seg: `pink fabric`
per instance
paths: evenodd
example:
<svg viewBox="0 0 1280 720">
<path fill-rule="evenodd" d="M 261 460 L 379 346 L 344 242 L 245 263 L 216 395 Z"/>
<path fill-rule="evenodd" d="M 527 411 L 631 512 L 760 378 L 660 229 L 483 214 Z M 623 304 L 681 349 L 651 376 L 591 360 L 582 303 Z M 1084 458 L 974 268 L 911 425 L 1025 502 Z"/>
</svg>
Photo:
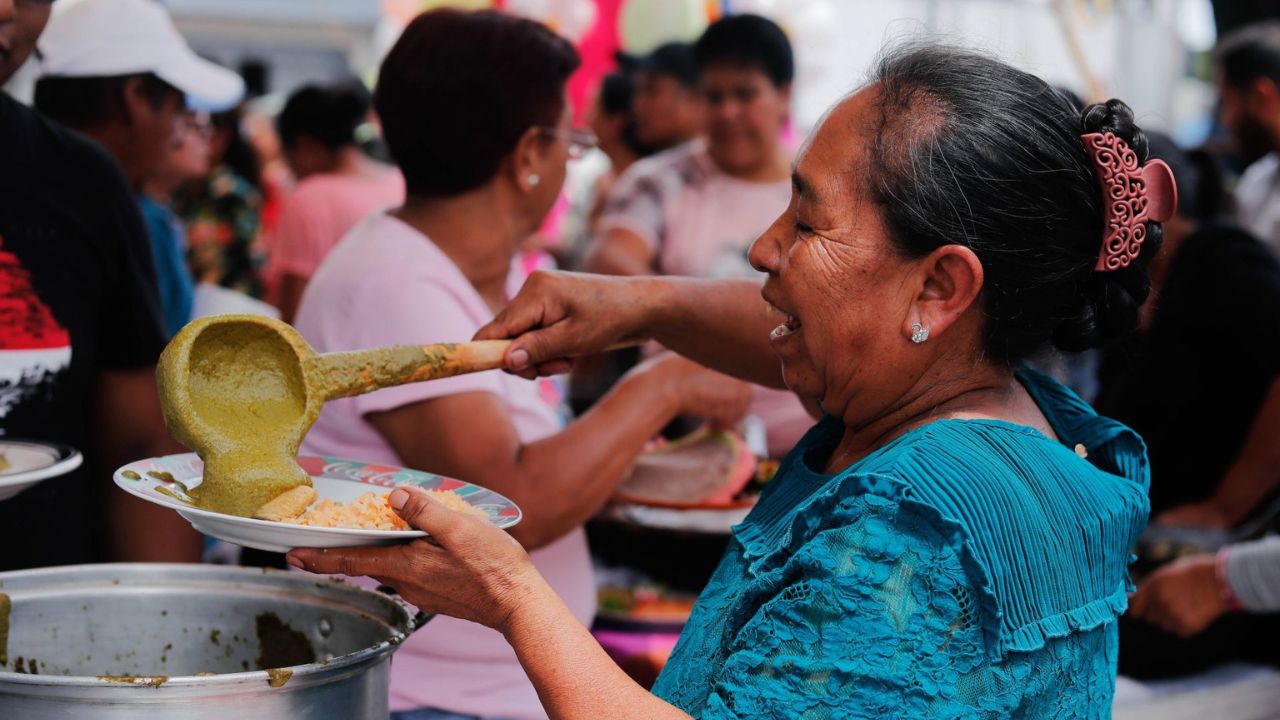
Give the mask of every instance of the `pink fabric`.
<svg viewBox="0 0 1280 720">
<path fill-rule="evenodd" d="M 267 275 L 276 279 L 286 273 L 310 278 L 340 239 L 362 219 L 373 212 L 402 204 L 405 194 L 404 181 L 398 170 L 391 170 L 377 177 L 329 174 L 311 176 L 300 182 L 286 199 L 270 247 Z"/>
<path fill-rule="evenodd" d="M 469 340 L 477 329 L 492 318 L 489 308 L 451 260 L 425 236 L 389 215 L 376 214 L 361 222 L 330 254 L 309 283 L 297 317 L 296 328 L 321 352 L 399 344 Z M 522 719 L 546 717 L 533 689 L 506 641 L 496 632 L 471 623 L 439 616 L 408 640 L 395 655 L 392 665 L 391 706 L 394 711 L 433 706 L 461 713 Z M 489 392 L 503 399 L 522 442 L 534 442 L 561 430 L 560 415 L 541 398 L 538 385 L 500 372 L 487 372 L 388 389 L 328 403 L 302 446 L 302 452 L 396 465 L 403 463 L 387 443 L 362 416 L 441 396 L 469 392 Z M 590 624 L 595 611 L 595 589 L 584 532 L 578 529 L 549 546 L 530 553 L 534 563 L 584 624 Z M 508 292 L 517 291 L 521 278 L 514 265 Z"/>
</svg>

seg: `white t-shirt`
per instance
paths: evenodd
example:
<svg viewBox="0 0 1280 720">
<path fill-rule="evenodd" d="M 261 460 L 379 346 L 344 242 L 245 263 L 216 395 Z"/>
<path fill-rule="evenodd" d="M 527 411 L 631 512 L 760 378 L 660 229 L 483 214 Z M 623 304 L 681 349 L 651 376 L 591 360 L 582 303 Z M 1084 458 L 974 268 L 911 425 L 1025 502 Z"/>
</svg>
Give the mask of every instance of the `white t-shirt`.
<svg viewBox="0 0 1280 720">
<path fill-rule="evenodd" d="M 598 226 L 599 233 L 618 227 L 635 233 L 655 252 L 657 271 L 663 274 L 712 278 L 763 279 L 751 266 L 746 256 L 753 241 L 771 225 L 790 203 L 790 181 L 748 182 L 726 174 L 715 165 L 702 141 L 693 141 L 635 163 L 619 178 L 609 197 Z M 758 386 L 749 412 L 765 421 L 770 455 L 781 458 L 815 422 L 793 393 Z"/>
<path fill-rule="evenodd" d="M 1237 219 L 1240 225 L 1252 233 L 1276 254 L 1280 257 L 1280 155 L 1271 153 L 1256 161 L 1248 167 L 1238 182 L 1235 193 L 1237 208 Z"/>
<path fill-rule="evenodd" d="M 397 219 L 380 212 L 362 221 L 329 254 L 307 286 L 296 321 L 297 330 L 321 353 L 392 345 L 468 341 L 494 314 L 450 258 L 421 233 Z M 456 712 L 521 720 L 546 717 L 535 692 L 510 647 L 498 632 L 468 622 L 438 616 L 403 644 L 392 660 L 391 710 L 437 707 Z M 391 446 L 363 417 L 369 413 L 388 410 L 432 398 L 467 392 L 489 392 L 503 399 L 522 442 L 535 442 L 561 430 L 561 417 L 541 396 L 537 383 L 494 371 L 396 387 L 328 402 L 302 445 L 302 453 L 397 465 L 403 464 Z M 595 590 L 585 534 L 580 528 L 529 556 L 582 623 L 590 625 L 595 611 Z M 507 291 L 513 296 L 522 279 L 514 267 Z"/>
</svg>

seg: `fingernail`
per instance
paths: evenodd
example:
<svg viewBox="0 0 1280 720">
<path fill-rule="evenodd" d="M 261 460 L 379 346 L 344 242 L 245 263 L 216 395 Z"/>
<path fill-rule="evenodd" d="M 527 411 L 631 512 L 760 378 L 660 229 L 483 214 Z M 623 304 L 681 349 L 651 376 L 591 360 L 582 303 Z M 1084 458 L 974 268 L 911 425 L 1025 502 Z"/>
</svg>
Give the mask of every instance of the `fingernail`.
<svg viewBox="0 0 1280 720">
<path fill-rule="evenodd" d="M 300 569 L 305 569 L 303 562 L 293 554 L 291 553 L 286 556 L 286 562 L 291 566 Z"/>
<path fill-rule="evenodd" d="M 389 502 L 392 508 L 396 510 L 402 509 L 406 503 L 409 497 L 409 492 L 403 488 L 397 488 L 389 495 Z"/>
<path fill-rule="evenodd" d="M 526 368 L 529 364 L 530 359 L 527 351 L 523 349 L 516 349 L 510 352 L 510 363 L 513 370 L 521 370 Z"/>
</svg>

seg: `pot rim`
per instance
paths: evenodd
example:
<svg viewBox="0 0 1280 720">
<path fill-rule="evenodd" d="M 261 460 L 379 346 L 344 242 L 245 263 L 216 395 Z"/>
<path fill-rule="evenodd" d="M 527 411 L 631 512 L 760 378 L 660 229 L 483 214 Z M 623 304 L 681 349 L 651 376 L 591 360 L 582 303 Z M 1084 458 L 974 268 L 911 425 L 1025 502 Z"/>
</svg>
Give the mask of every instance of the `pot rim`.
<svg viewBox="0 0 1280 720">
<path fill-rule="evenodd" d="M 290 677 L 278 689 L 301 687 L 352 673 L 389 655 L 412 633 L 415 611 L 402 599 L 363 588 L 336 577 L 265 568 L 193 564 L 117 563 L 49 567 L 0 573 L 0 592 L 5 593 L 57 588 L 71 582 L 83 588 L 92 579 L 108 580 L 112 585 L 129 586 L 144 585 L 148 577 L 187 586 L 200 583 L 223 587 L 229 582 L 242 585 L 268 587 L 303 590 L 308 586 L 328 591 L 330 597 L 345 594 L 352 599 L 363 598 L 386 608 L 396 621 L 392 622 L 366 612 L 362 614 L 387 625 L 391 634 L 388 638 L 370 646 L 325 660 L 273 669 L 290 672 Z M 59 675 L 32 675 L 0 669 L 0 695 L 19 691 L 20 686 L 39 695 L 42 687 L 51 691 L 68 688 L 100 689 L 105 691 L 187 689 L 220 689 L 268 684 L 273 677 L 267 669 L 205 675 L 140 676 L 125 680 L 123 676 Z M 46 585 L 39 584 L 39 580 L 54 580 Z"/>
</svg>

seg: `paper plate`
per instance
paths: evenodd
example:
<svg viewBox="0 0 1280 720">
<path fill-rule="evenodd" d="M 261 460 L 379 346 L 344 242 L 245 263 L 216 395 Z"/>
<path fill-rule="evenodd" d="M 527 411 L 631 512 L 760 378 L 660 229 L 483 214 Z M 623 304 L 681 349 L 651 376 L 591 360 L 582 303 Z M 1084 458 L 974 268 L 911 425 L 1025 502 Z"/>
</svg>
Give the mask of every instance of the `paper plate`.
<svg viewBox="0 0 1280 720">
<path fill-rule="evenodd" d="M 241 517 L 200 509 L 164 493 L 161 488 L 172 487 L 164 473 L 189 488 L 197 487 L 202 480 L 203 464 L 193 452 L 138 461 L 120 468 L 114 475 L 115 483 L 126 491 L 147 501 L 173 509 L 202 533 L 236 544 L 272 552 L 283 552 L 296 547 L 344 547 L 394 544 L 427 535 L 419 530 L 400 531 L 313 527 Z M 499 494 L 470 483 L 410 469 L 335 458 L 302 456 L 297 459 L 299 464 L 311 477 L 319 498 L 349 503 L 369 491 L 389 493 L 392 488 L 401 485 L 414 485 L 432 490 L 451 490 L 467 502 L 485 512 L 491 522 L 501 529 L 518 524 L 522 516 L 520 509 L 510 500 Z"/>
<path fill-rule="evenodd" d="M 0 453 L 8 463 L 8 467 L 0 472 L 0 501 L 10 498 L 44 480 L 71 472 L 81 465 L 83 458 L 79 451 L 64 445 L 17 440 L 0 440 Z"/>
</svg>

